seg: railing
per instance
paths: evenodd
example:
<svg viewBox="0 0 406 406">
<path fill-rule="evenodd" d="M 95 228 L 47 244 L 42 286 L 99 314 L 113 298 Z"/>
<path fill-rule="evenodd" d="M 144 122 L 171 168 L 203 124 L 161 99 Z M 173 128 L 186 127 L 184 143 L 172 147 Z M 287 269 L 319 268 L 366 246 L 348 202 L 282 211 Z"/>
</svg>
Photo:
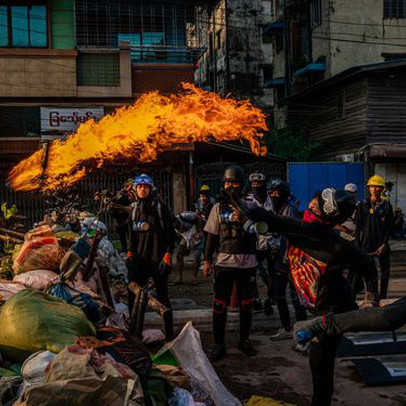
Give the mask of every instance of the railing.
<svg viewBox="0 0 406 406">
<path fill-rule="evenodd" d="M 77 184 L 77 188 L 81 201 L 83 205 L 89 207 L 88 211 L 96 212 L 97 208 L 96 203 L 93 199 L 94 192 L 104 190 L 119 190 L 127 179 L 133 177 L 137 172 L 135 168 L 124 169 L 120 169 L 112 174 L 102 173 L 91 174 Z M 17 205 L 20 214 L 28 217 L 27 226 L 31 228 L 34 223 L 43 219 L 44 213 L 48 206 L 45 198 L 38 195 L 38 193 L 15 192 L 7 186 L 5 177 L 0 177 L 0 203 L 6 202 Z M 172 173 L 169 171 L 160 171 L 162 172 L 151 173 L 158 188 L 158 192 L 165 202 L 171 207 L 173 203 L 172 182 Z M 109 214 L 104 214 L 101 221 L 105 222 L 109 230 L 110 238 L 114 239 L 118 239 L 113 220 Z"/>
<path fill-rule="evenodd" d="M 176 47 L 174 46 L 157 46 L 153 45 L 149 46 L 143 45 L 131 45 L 131 60 L 133 64 L 144 63 L 164 63 L 168 64 L 175 63 L 194 63 L 202 56 L 205 51 L 205 48 Z"/>
</svg>

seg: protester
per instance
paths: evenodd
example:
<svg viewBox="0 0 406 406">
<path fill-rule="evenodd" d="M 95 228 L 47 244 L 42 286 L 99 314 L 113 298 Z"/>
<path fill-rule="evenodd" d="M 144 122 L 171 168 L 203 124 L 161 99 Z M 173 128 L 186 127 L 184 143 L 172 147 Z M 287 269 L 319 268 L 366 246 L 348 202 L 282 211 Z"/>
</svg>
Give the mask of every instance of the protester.
<svg viewBox="0 0 406 406">
<path fill-rule="evenodd" d="M 113 199 L 112 202 L 119 205 L 124 207 L 122 208 L 115 207 L 112 205 L 110 212 L 116 223 L 116 229 L 119 236 L 121 247 L 122 252 L 128 252 L 127 241 L 128 237 L 128 233 L 129 227 L 128 228 L 129 212 L 123 208 L 125 207 L 130 206 L 130 205 L 134 199 L 134 191 L 132 190 L 133 184 L 132 179 L 128 179 L 124 184 L 122 188 Z"/>
<path fill-rule="evenodd" d="M 149 277 L 153 279 L 158 300 L 167 307 L 171 306 L 168 293 L 168 280 L 171 269 L 175 237 L 175 232 L 173 226 L 173 217 L 165 203 L 159 197 L 156 193 L 153 180 L 148 175 L 142 174 L 135 177 L 134 184 L 137 199 L 132 204 L 132 211 L 129 223 L 130 227 L 129 255 L 127 261 L 129 282 L 135 282 L 143 287 L 147 285 Z M 171 312 L 166 312 L 164 317 L 165 331 L 167 338 L 173 336 L 173 321 Z M 129 291 L 128 296 L 129 308 L 131 313 L 135 298 L 133 293 Z"/>
<path fill-rule="evenodd" d="M 211 196 L 211 191 L 209 186 L 208 185 L 204 185 L 200 188 L 200 192 L 198 200 L 196 204 L 196 211 L 202 219 L 204 223 L 206 222 L 211 210 L 215 203 L 215 199 Z"/>
<path fill-rule="evenodd" d="M 353 214 L 341 224 L 338 225 L 334 228 L 339 231 L 341 237 L 351 242 L 355 242 L 356 227 L 355 220 L 356 210 L 354 210 Z M 356 185 L 352 183 L 346 184 L 344 190 L 352 194 L 354 198 L 354 200 L 358 202 L 358 189 Z"/>
<path fill-rule="evenodd" d="M 283 236 L 278 238 L 278 245 L 274 251 L 274 257 L 276 273 L 275 282 L 275 298 L 282 326 L 276 334 L 271 336 L 271 340 L 277 341 L 292 338 L 292 325 L 286 295 L 286 291 L 289 284 L 291 288 L 291 297 L 295 312 L 296 320 L 306 320 L 306 311 L 300 302 L 294 287 L 290 282 L 290 275 L 289 264 L 287 260 L 287 254 L 288 246 L 286 238 Z M 296 219 L 300 219 L 300 215 L 290 192 L 290 186 L 288 182 L 281 180 L 275 180 L 270 186 L 269 193 L 275 213 L 281 216 Z M 299 345 L 295 349 L 304 351 L 306 349 Z"/>
<path fill-rule="evenodd" d="M 258 268 L 257 268 L 259 275 L 267 289 L 267 296 L 264 303 L 264 310 L 266 314 L 271 314 L 273 311 L 272 305 L 274 304 L 274 265 L 269 245 L 270 245 L 273 239 L 272 235 L 268 233 L 258 235 L 258 247 L 257 254 Z M 252 193 L 251 196 L 257 201 L 259 205 L 267 210 L 273 210 L 271 198 L 268 196 L 267 189 L 267 181 L 266 176 L 262 173 L 257 172 L 249 175 L 249 181 Z M 256 280 L 253 305 L 253 310 L 262 310 L 262 303 L 259 295 L 257 282 Z"/>
<path fill-rule="evenodd" d="M 193 277 L 192 284 L 196 285 L 198 282 L 197 276 L 199 270 L 204 247 L 204 235 L 202 229 L 202 221 L 200 217 L 196 212 L 185 211 L 175 216 L 175 220 L 174 224 L 175 230 L 180 237 L 180 241 L 177 253 L 177 266 L 178 276 L 174 283 L 175 284 L 183 284 L 184 257 L 187 256 L 193 251 Z"/>
<path fill-rule="evenodd" d="M 249 339 L 252 317 L 252 305 L 257 264 L 256 253 L 256 245 L 257 241 L 255 229 L 246 227 L 238 213 L 229 205 L 225 196 L 233 193 L 242 198 L 242 191 L 244 183 L 244 170 L 239 166 L 230 166 L 225 170 L 224 179 L 225 192 L 221 201 L 215 204 L 211 211 L 205 227 L 207 234 L 203 271 L 205 277 L 209 276 L 214 272 L 213 334 L 215 344 L 209 355 L 210 360 L 214 362 L 226 356 L 225 333 L 227 317 L 227 307 L 230 303 L 230 299 L 234 282 L 237 286 L 240 311 L 240 340 L 238 346 L 240 350 L 248 355 L 255 355 L 256 351 L 252 346 Z M 250 205 L 256 205 L 255 200 L 244 200 Z M 213 269 L 213 255 L 217 251 L 216 260 Z"/>
<path fill-rule="evenodd" d="M 388 285 L 390 274 L 390 255 L 389 238 L 392 232 L 394 216 L 393 215 L 393 209 L 389 201 L 382 199 L 382 193 L 385 187 L 384 179 L 378 175 L 374 175 L 369 180 L 367 185 L 368 189 L 369 197 L 357 205 L 356 220 L 356 242 L 362 251 L 367 254 L 378 259 L 380 266 L 380 271 L 381 275 L 380 282 L 380 298 L 384 300 L 387 296 Z"/>
<path fill-rule="evenodd" d="M 309 204 L 309 208 L 304 212 L 303 221 L 282 217 L 258 207 L 244 211 L 253 222 L 265 221 L 268 225 L 270 231 L 278 233 L 287 237 L 289 242 L 288 258 L 293 282 L 301 300 L 302 304 L 317 315 L 321 315 L 328 312 L 343 313 L 357 308 L 347 281 L 343 275 L 343 271 L 351 265 L 361 273 L 365 280 L 367 292 L 366 299 L 376 305 L 377 283 L 376 267 L 372 258 L 358 250 L 354 245 L 341 238 L 333 229 L 334 225 L 339 224 L 351 214 L 356 203 L 353 197 L 347 191 L 328 188 L 315 196 Z M 310 343 L 309 360 L 313 381 L 313 391 L 312 406 L 330 406 L 334 384 L 334 363 L 336 350 L 342 336 L 331 336 L 327 334 L 321 334 Z M 244 210 L 242 203 L 234 203 L 235 206 Z"/>
</svg>

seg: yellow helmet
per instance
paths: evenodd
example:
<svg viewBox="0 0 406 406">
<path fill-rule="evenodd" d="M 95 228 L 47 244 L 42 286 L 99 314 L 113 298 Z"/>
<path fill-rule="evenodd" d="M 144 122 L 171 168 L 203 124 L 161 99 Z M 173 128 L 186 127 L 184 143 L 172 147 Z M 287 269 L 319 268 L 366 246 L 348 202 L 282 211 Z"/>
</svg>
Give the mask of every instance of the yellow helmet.
<svg viewBox="0 0 406 406">
<path fill-rule="evenodd" d="M 373 175 L 368 181 L 367 186 L 372 186 L 385 187 L 385 183 L 384 179 L 381 176 L 377 175 Z"/>
<path fill-rule="evenodd" d="M 202 192 L 208 192 L 210 191 L 210 187 L 207 185 L 203 185 L 200 190 Z"/>
</svg>

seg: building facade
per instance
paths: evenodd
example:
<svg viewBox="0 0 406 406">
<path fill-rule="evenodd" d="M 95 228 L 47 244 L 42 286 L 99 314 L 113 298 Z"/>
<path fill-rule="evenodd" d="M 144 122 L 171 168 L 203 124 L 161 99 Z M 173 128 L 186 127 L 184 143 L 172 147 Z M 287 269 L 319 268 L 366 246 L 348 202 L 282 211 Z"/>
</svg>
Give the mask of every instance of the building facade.
<svg viewBox="0 0 406 406">
<path fill-rule="evenodd" d="M 263 89 L 263 83 L 270 79 L 272 72 L 272 43 L 262 36 L 263 27 L 270 21 L 272 0 L 220 0 L 213 3 L 202 6 L 195 9 L 196 14 L 191 28 L 192 38 L 195 47 L 206 49 L 195 68 L 195 82 L 201 87 L 218 92 L 223 95 L 231 93 L 235 97 L 239 98 L 250 99 L 253 103 L 266 109 L 271 109 L 273 102 L 272 89 Z"/>
<path fill-rule="evenodd" d="M 406 59 L 405 45 L 406 41 L 406 3 L 398 0 L 361 0 L 357 1 L 343 0 L 275 0 L 272 4 L 272 21 L 264 28 L 264 35 L 271 38 L 274 45 L 273 67 L 273 78 L 265 85 L 274 89 L 275 103 L 275 118 L 277 127 L 283 128 L 288 125 L 285 98 L 298 93 L 319 82 L 335 76 L 352 67 L 389 61 Z"/>
</svg>

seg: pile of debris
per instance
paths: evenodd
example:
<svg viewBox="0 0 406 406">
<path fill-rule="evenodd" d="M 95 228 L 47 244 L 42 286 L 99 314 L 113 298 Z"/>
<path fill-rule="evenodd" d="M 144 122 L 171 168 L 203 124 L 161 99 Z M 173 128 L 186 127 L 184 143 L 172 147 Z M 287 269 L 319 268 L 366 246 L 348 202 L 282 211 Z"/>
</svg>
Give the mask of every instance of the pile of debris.
<svg viewBox="0 0 406 406">
<path fill-rule="evenodd" d="M 117 252 L 107 237 L 107 228 L 98 219 L 85 213 L 79 219 L 79 224 L 69 229 L 44 222 L 25 234 L 2 228 L 0 232 L 4 242 L 0 256 L 1 272 L 0 291 L 0 404 L 36 406 L 59 405 L 185 405 L 241 405 L 222 385 L 202 349 L 198 333 L 189 322 L 175 339 L 161 347 L 165 337 L 160 330 L 143 330 L 143 315 L 147 304 L 159 313 L 167 311 L 149 292 L 137 286 L 131 286 L 143 307 L 136 306 L 133 314 L 129 316 L 126 304 L 120 302 L 126 288 L 126 269 L 124 260 Z"/>
</svg>

